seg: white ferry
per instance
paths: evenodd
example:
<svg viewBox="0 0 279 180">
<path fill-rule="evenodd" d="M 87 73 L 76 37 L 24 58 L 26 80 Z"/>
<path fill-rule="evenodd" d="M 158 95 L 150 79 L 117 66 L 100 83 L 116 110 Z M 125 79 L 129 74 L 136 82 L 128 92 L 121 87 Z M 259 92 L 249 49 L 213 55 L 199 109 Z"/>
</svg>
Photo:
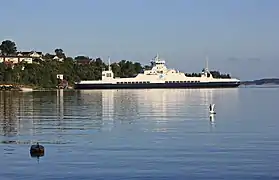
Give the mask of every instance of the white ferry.
<svg viewBox="0 0 279 180">
<path fill-rule="evenodd" d="M 219 88 L 238 87 L 240 84 L 240 80 L 235 78 L 214 78 L 207 67 L 202 72 L 200 77 L 189 77 L 185 75 L 185 73 L 178 71 L 174 69 L 168 69 L 165 64 L 165 61 L 160 59 L 158 53 L 152 62 L 152 70 L 144 70 L 143 73 L 139 73 L 136 77 L 128 78 L 123 78 L 115 77 L 110 65 L 110 59 L 108 70 L 102 70 L 102 80 L 83 80 L 75 83 L 74 88 L 77 89 L 139 89 L 162 88 Z"/>
</svg>

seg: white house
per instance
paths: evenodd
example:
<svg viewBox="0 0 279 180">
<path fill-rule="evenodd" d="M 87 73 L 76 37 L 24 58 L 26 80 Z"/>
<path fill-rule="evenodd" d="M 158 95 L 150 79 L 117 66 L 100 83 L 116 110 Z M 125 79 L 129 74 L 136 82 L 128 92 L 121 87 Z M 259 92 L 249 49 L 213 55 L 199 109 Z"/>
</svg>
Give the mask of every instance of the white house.
<svg viewBox="0 0 279 180">
<path fill-rule="evenodd" d="M 41 59 L 42 61 L 43 53 L 41 52 L 32 51 L 28 52 L 18 52 L 17 56 L 21 56 L 30 57 L 34 59 Z"/>
<path fill-rule="evenodd" d="M 33 58 L 31 57 L 23 57 L 19 58 L 20 61 L 18 62 L 25 62 L 29 64 L 32 64 L 33 62 Z"/>
<path fill-rule="evenodd" d="M 55 60 L 56 60 L 60 62 L 63 62 L 64 58 L 60 58 L 57 56 L 56 56 L 52 59 Z"/>
<path fill-rule="evenodd" d="M 0 56 L 0 63 L 7 62 L 11 62 L 12 64 L 16 64 L 22 62 L 30 63 L 30 65 L 33 61 L 33 58 L 29 57 L 25 57 L 21 56 L 23 57 L 17 56 Z"/>
</svg>

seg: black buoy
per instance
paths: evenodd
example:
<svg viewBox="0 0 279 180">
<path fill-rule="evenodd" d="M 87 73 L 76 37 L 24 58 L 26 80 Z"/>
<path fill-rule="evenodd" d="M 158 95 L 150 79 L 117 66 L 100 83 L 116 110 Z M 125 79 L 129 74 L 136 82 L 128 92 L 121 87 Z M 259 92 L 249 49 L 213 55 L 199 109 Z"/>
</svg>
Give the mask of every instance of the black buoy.
<svg viewBox="0 0 279 180">
<path fill-rule="evenodd" d="M 37 144 L 36 145 L 32 145 L 30 149 L 30 155 L 33 157 L 39 157 L 44 156 L 44 147 L 37 142 Z"/>
</svg>

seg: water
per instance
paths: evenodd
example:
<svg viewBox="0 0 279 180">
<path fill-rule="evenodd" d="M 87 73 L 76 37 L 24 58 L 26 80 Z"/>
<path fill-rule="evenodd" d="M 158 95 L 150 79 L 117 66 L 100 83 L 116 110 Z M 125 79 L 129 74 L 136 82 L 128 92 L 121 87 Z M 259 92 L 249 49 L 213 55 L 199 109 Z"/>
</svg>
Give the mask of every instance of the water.
<svg viewBox="0 0 279 180">
<path fill-rule="evenodd" d="M 278 104 L 279 100 L 278 88 L 235 88 L 237 89 L 169 90 L 111 90 L 79 91 L 57 91 L 21 93 L 17 92 L 0 92 L 0 116 L 1 120 L 0 131 L 0 150 L 1 154 L 0 169 L 1 180 L 16 179 L 137 179 L 258 179 L 279 179 L 279 174 L 278 170 L 279 166 L 278 156 L 279 142 Z M 30 146 L 38 141 L 45 146 L 45 156 L 38 158 L 32 158 L 29 153 Z M 211 121 L 208 114 L 209 103 L 215 103 L 217 113 Z"/>
</svg>

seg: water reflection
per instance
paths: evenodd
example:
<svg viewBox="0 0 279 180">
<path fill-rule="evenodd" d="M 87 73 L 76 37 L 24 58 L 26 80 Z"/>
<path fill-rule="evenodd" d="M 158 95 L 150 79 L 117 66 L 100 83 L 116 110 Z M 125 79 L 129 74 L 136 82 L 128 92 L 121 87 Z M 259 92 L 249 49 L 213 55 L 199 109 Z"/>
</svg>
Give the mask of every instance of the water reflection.
<svg viewBox="0 0 279 180">
<path fill-rule="evenodd" d="M 137 117 L 138 113 L 139 107 L 137 99 L 137 91 L 125 90 L 88 90 L 84 91 L 78 91 L 80 101 L 79 106 L 83 106 L 87 108 L 90 108 L 92 112 L 95 112 L 95 116 L 94 119 L 99 118 L 97 119 L 102 121 L 102 125 L 106 128 L 110 129 L 117 123 L 126 123 L 131 124 L 134 119 L 130 117 Z"/>
<path fill-rule="evenodd" d="M 27 143 L 40 141 L 46 143 L 70 143 L 76 141 L 73 139 L 65 139 L 65 135 L 69 135 L 76 134 L 76 137 L 82 136 L 100 131 L 104 131 L 111 130 L 119 124 L 135 124 L 138 129 L 147 129 L 157 131 L 166 131 L 174 128 L 179 125 L 178 121 L 187 121 L 191 122 L 194 119 L 204 120 L 216 123 L 217 122 L 209 119 L 208 107 L 210 103 L 216 104 L 216 111 L 218 116 L 235 112 L 236 110 L 238 98 L 238 89 L 152 89 L 148 90 L 109 90 L 75 91 L 63 91 L 63 90 L 28 93 L 14 92 L 0 92 L 0 105 L 1 109 L 0 114 L 1 121 L 0 126 L 2 136 L 8 138 L 2 138 L 1 141 L 7 143 Z M 14 137 L 21 137 L 21 139 L 13 138 Z M 30 139 L 29 135 L 33 138 Z"/>
<path fill-rule="evenodd" d="M 8 92 L 4 95 L 0 94 L 1 140 L 8 144 L 0 144 L 2 167 L 0 173 L 3 179 L 15 179 L 20 176 L 29 179 L 39 179 L 44 176 L 50 179 L 81 177 L 79 179 L 90 179 L 93 175 L 97 179 L 110 179 L 124 177 L 131 180 L 140 177 L 159 179 L 182 179 L 187 175 L 193 179 L 221 179 L 229 174 L 232 179 L 244 179 L 249 174 L 250 179 L 278 177 L 277 169 L 278 165 L 276 158 L 278 154 L 278 130 L 279 126 L 276 118 L 265 116 L 271 114 L 279 115 L 275 107 L 263 109 L 259 112 L 251 113 L 255 107 L 253 105 L 259 102 L 266 104 L 276 103 L 275 99 L 277 92 L 264 91 L 251 97 L 247 97 L 251 92 L 246 89 L 241 100 L 246 109 L 241 111 L 236 111 L 238 103 L 238 89 L 214 90 L 141 90 L 97 91 L 73 91 L 33 92 L 29 94 Z M 31 159 L 28 152 L 30 141 L 39 141 L 47 150 L 38 167 L 35 159 Z M 208 109 L 210 103 L 216 104 L 216 113 L 213 126 L 211 124 Z M 12 124 L 13 128 L 3 130 L 3 123 Z M 236 118 L 229 118 L 233 114 L 237 114 Z M 272 93 L 267 100 L 266 97 L 268 93 Z M 260 120 L 265 118 L 264 124 Z M 9 131 L 16 132 L 9 135 Z"/>
<path fill-rule="evenodd" d="M 13 136 L 17 135 L 20 127 L 19 124 L 21 123 L 19 123 L 15 113 L 21 108 L 22 108 L 20 99 L 14 98 L 14 97 L 16 94 L 14 92 L 10 91 L 2 91 L 4 92 L 0 92 L 0 104 L 1 112 L 0 110 L 1 126 L 1 134 L 4 136 Z"/>
<path fill-rule="evenodd" d="M 186 121 L 191 121 L 197 118 L 201 120 L 210 121 L 212 126 L 215 122 L 215 116 L 210 119 L 209 114 L 209 106 L 211 103 L 215 103 L 218 111 L 222 114 L 222 112 L 232 111 L 236 108 L 238 99 L 238 89 L 232 89 L 157 89 L 135 90 L 93 90 L 79 91 L 79 95 L 82 100 L 79 105 L 85 105 L 93 110 L 96 109 L 96 105 L 100 100 L 100 113 L 103 129 L 111 130 L 114 127 L 119 123 L 138 124 L 146 126 L 145 128 L 151 129 L 157 131 L 165 131 L 170 128 L 175 121 L 182 118 Z"/>
<path fill-rule="evenodd" d="M 64 91 L 63 89 L 59 89 L 58 91 L 57 89 L 57 101 L 56 99 L 57 109 L 58 110 L 57 115 L 58 113 L 61 121 L 64 117 L 64 101 L 63 94 L 64 96 Z"/>
<path fill-rule="evenodd" d="M 215 114 L 210 114 L 209 117 L 210 124 L 213 129 L 215 126 Z"/>
</svg>

